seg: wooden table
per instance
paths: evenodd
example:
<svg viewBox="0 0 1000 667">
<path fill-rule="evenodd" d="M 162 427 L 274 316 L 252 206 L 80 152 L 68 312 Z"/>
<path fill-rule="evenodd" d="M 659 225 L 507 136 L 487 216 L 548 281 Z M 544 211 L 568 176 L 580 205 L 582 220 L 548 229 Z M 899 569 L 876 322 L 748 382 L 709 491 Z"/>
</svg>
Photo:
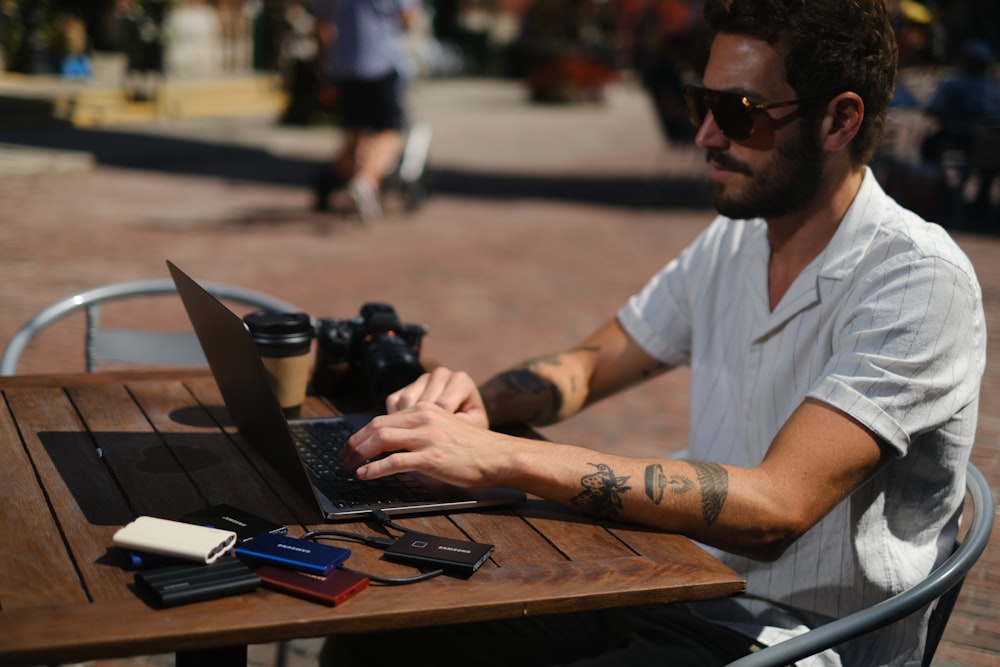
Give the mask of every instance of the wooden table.
<svg viewBox="0 0 1000 667">
<path fill-rule="evenodd" d="M 181 664 L 197 664 L 210 648 L 210 663 L 227 656 L 245 660 L 246 644 L 350 632 L 728 596 L 742 592 L 745 581 L 684 537 L 620 525 L 602 524 L 534 498 L 514 509 L 411 518 L 399 521 L 421 531 L 495 544 L 495 556 L 469 580 L 441 577 L 409 586 L 373 586 L 334 609 L 264 589 L 249 594 L 166 609 L 154 609 L 134 594 L 133 573 L 124 570 L 111 544 L 114 531 L 141 514 L 172 518 L 222 501 L 288 525 L 293 536 L 318 526 L 309 524 L 310 510 L 228 425 L 218 390 L 209 374 L 189 371 L 0 378 L 0 531 L 0 664 L 38 664 L 177 651 Z M 355 569 L 392 576 L 414 574 L 414 570 L 380 560 L 381 551 L 354 544 L 350 563 Z M 326 401 L 310 397 L 303 416 L 336 414 Z M 339 524 L 339 528 L 378 534 L 366 522 Z"/>
</svg>

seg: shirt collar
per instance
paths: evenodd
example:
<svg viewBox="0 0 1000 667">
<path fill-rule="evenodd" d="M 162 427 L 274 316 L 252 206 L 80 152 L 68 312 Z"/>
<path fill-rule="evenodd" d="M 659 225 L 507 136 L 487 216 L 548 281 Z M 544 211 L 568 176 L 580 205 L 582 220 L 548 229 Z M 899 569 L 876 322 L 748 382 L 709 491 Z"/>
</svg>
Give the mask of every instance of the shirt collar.
<svg viewBox="0 0 1000 667">
<path fill-rule="evenodd" d="M 883 219 L 882 215 L 872 208 L 887 200 L 870 167 L 866 167 L 861 186 L 834 234 L 819 258 L 818 277 L 837 280 L 851 274 L 864 255 L 866 250 L 870 246 L 879 230 L 879 220 Z"/>
</svg>

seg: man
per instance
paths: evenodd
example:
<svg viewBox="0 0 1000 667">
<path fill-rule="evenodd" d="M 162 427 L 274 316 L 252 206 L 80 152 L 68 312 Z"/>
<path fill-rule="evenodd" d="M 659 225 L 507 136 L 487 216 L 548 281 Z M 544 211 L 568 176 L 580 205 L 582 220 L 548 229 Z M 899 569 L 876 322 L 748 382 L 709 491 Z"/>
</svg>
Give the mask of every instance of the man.
<svg viewBox="0 0 1000 667">
<path fill-rule="evenodd" d="M 402 31 L 412 23 L 419 8 L 419 0 L 316 0 L 313 9 L 316 16 L 320 58 L 326 74 L 337 86 L 341 122 L 345 129 L 345 142 L 330 167 L 321 173 L 314 184 L 316 210 L 327 210 L 330 191 L 345 183 L 355 211 L 363 223 L 382 214 L 379 191 L 384 176 L 394 168 L 401 154 L 403 143 L 404 112 L 402 103 L 401 56 L 399 42 Z"/>
<path fill-rule="evenodd" d="M 591 513 L 686 534 L 711 550 L 747 578 L 747 595 L 726 600 L 413 631 L 386 638 L 350 637 L 328 646 L 327 656 L 401 657 L 385 646 L 398 646 L 410 655 L 475 655 L 477 664 L 718 665 L 889 597 L 922 579 L 949 550 L 963 493 L 964 469 L 975 434 L 979 385 L 985 362 L 985 328 L 979 287 L 969 262 L 944 231 L 900 207 L 885 195 L 866 166 L 879 139 L 893 90 L 897 51 L 883 0 L 708 0 L 704 11 L 713 36 L 702 88 L 688 88 L 687 96 L 711 173 L 719 217 L 594 334 L 570 351 L 532 361 L 487 381 L 478 391 L 467 374 L 438 369 L 387 399 L 387 412 L 352 438 L 346 460 L 363 480 L 412 469 L 465 486 L 509 485 Z M 627 458 L 563 444 L 516 439 L 484 428 L 506 422 L 549 423 L 658 373 L 686 364 L 692 368 L 689 461 Z M 923 620 L 915 618 L 811 659 L 809 665 L 919 665 Z M 587 484 L 596 472 L 610 480 L 603 488 Z"/>
</svg>

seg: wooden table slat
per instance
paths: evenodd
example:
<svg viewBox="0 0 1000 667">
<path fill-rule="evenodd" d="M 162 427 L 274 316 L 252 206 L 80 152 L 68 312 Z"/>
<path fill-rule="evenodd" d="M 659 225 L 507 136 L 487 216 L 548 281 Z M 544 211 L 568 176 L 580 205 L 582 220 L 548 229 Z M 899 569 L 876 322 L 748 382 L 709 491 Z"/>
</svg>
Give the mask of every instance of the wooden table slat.
<svg viewBox="0 0 1000 667">
<path fill-rule="evenodd" d="M 637 553 L 643 556 L 659 560 L 664 560 L 710 571 L 729 572 L 729 568 L 689 539 L 679 536 L 673 540 L 665 540 L 662 532 L 638 527 L 616 527 L 611 529 L 614 534 Z"/>
<path fill-rule="evenodd" d="M 160 383 L 138 382 L 129 383 L 128 387 L 154 428 L 160 435 L 172 454 L 191 478 L 201 499 L 198 509 L 215 504 L 226 503 L 283 524 L 293 523 L 297 520 L 273 489 L 257 472 L 228 435 L 220 430 L 206 410 L 198 403 L 184 384 L 177 382 L 164 384 Z M 182 513 L 165 517 L 178 518 Z"/>
<path fill-rule="evenodd" d="M 552 503 L 539 501 L 519 510 L 520 514 L 540 533 L 545 535 L 559 550 L 573 560 L 588 560 L 612 556 L 625 557 L 633 553 L 628 547 L 601 525 L 583 515 L 560 507 Z"/>
<path fill-rule="evenodd" d="M 0 405 L 0 474 L 0 523 L 6 535 L 0 542 L 0 609 L 12 610 L 44 604 L 53 598 L 68 602 L 85 601 L 85 596 L 74 580 L 73 565 L 64 547 L 57 527 L 48 512 L 44 496 L 6 405 Z M 37 579 L 42 582 L 40 586 L 25 588 L 20 582 Z M 57 572 L 48 572 L 47 563 L 55 562 Z M 44 559 L 37 556 L 45 551 L 49 553 Z"/>
<path fill-rule="evenodd" d="M 281 504 L 274 507 L 265 515 L 287 525 L 295 524 L 301 526 L 317 523 L 321 518 L 315 503 L 307 500 L 300 489 L 295 489 L 248 443 L 238 434 L 235 427 L 230 421 L 219 391 L 211 377 L 194 379 L 184 382 L 200 404 L 221 423 L 239 450 L 255 471 L 262 476 L 266 483 L 281 500 Z"/>
<path fill-rule="evenodd" d="M 115 568 L 96 565 L 106 557 L 112 534 L 119 524 L 130 517 L 128 507 L 98 456 L 93 442 L 84 432 L 74 409 L 61 389 L 12 389 L 3 393 L 15 414 L 27 447 L 35 463 L 34 470 L 27 466 L 23 448 L 19 454 L 12 449 L 16 439 L 3 435 L 3 490 L 10 500 L 3 503 L 4 552 L 0 566 L 3 570 L 1 587 L 14 589 L 31 596 L 31 600 L 13 600 L 9 591 L 0 595 L 0 603 L 5 610 L 20 604 L 51 604 L 57 600 L 80 603 L 86 602 L 88 593 L 98 599 L 124 596 L 121 573 Z M 60 521 L 57 526 L 36 481 L 36 472 Z M 88 589 L 81 587 L 75 568 L 80 567 Z M 76 565 L 66 551 L 63 535 L 73 551 Z M 29 587 L 15 585 L 24 581 L 33 582 Z"/>
<path fill-rule="evenodd" d="M 203 504 L 194 486 L 161 437 L 151 426 L 140 408 L 122 384 L 108 385 L 92 385 L 68 388 L 70 396 L 103 453 L 104 458 L 128 497 L 136 514 L 164 517 L 175 516 L 200 508 Z"/>
</svg>

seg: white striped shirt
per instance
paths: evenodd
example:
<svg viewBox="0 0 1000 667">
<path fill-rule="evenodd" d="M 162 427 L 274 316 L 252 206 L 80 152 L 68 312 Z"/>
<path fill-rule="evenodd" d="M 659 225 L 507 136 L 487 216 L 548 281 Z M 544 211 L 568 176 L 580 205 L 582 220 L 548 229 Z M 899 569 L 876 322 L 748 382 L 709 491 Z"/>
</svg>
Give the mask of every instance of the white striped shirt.
<svg viewBox="0 0 1000 667">
<path fill-rule="evenodd" d="M 949 551 L 964 493 L 964 469 L 975 434 L 980 380 L 985 366 L 985 329 L 981 292 L 970 262 L 944 230 L 899 206 L 883 192 L 869 169 L 857 196 L 827 247 L 796 279 L 773 312 L 769 308 L 767 271 L 770 249 L 763 220 L 736 221 L 720 217 L 620 310 L 619 319 L 631 336 L 653 356 L 669 365 L 691 365 L 690 458 L 747 467 L 758 465 L 781 426 L 808 395 L 848 414 L 882 438 L 891 462 L 803 536 L 775 563 L 762 563 L 724 553 L 716 554 L 748 579 L 746 597 L 698 605 L 699 612 L 770 644 L 812 626 L 863 608 L 914 585 Z M 842 652 L 843 664 L 919 664 L 924 619 L 918 617 L 865 639 Z M 840 664 L 834 654 L 810 664 Z"/>
</svg>

